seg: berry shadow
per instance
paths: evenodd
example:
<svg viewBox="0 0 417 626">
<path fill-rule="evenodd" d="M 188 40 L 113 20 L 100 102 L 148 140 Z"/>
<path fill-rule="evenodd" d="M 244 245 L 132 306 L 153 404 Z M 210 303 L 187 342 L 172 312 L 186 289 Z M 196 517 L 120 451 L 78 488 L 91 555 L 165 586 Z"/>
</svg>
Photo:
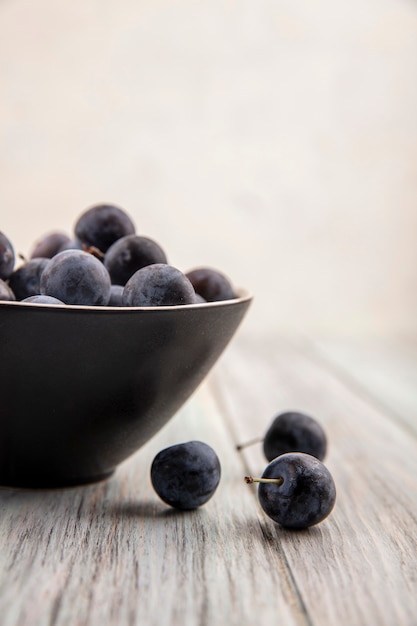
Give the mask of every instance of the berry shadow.
<svg viewBox="0 0 417 626">
<path fill-rule="evenodd" d="M 272 521 L 254 515 L 246 520 L 242 520 L 242 518 L 233 518 L 232 524 L 235 534 L 243 537 L 250 538 L 253 543 L 264 550 L 266 547 L 275 551 L 281 552 L 288 545 L 292 546 L 297 545 L 301 547 L 304 543 L 327 543 L 329 540 L 329 531 L 324 528 L 325 524 L 322 524 L 304 529 L 287 529 Z"/>
<path fill-rule="evenodd" d="M 169 518 L 173 518 L 198 517 L 205 514 L 200 509 L 188 510 L 180 510 L 169 507 L 157 501 L 126 500 L 128 501 L 111 504 L 106 508 L 106 513 L 116 517 L 120 520 L 124 518 L 132 519 L 156 519 L 163 520 Z"/>
</svg>

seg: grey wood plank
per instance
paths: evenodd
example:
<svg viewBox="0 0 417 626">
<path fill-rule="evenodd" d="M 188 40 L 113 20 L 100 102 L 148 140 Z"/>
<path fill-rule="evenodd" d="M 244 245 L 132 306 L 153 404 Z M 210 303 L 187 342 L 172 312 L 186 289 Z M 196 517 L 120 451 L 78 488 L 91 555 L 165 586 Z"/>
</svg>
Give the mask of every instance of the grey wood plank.
<svg viewBox="0 0 417 626">
<path fill-rule="evenodd" d="M 299 409 L 310 413 L 323 424 L 329 439 L 329 451 L 325 463 L 333 474 L 337 488 L 337 502 L 333 514 L 321 524 L 304 532 L 289 532 L 270 521 L 258 508 L 265 534 L 277 550 L 282 550 L 312 624 L 415 626 L 417 611 L 417 439 L 382 410 L 353 389 L 333 371 L 285 340 L 270 337 L 242 338 L 235 342 L 212 380 L 212 384 L 230 424 L 230 429 L 236 444 L 264 433 L 275 414 L 288 409 Z M 241 451 L 249 472 L 256 474 L 262 471 L 266 463 L 259 444 Z"/>
<path fill-rule="evenodd" d="M 311 346 L 317 357 L 322 359 L 338 370 L 348 383 L 354 384 L 358 392 L 362 392 L 386 409 L 403 424 L 417 433 L 417 344 L 415 338 L 395 338 L 367 337 L 358 339 L 324 338 L 315 338 L 306 342 L 305 347 Z"/>
<path fill-rule="evenodd" d="M 0 490 L 0 622 L 2 626 L 119 626 L 140 624 L 153 625 L 275 624 L 278 615 L 281 623 L 291 626 L 302 626 L 310 623 L 280 545 L 258 520 L 254 495 L 242 481 L 244 470 L 240 456 L 236 453 L 218 407 L 205 383 L 179 414 L 149 443 L 121 466 L 110 480 L 94 485 L 63 490 L 36 491 Z M 186 513 L 175 512 L 161 502 L 152 489 L 149 477 L 150 464 L 155 454 L 163 447 L 189 439 L 200 439 L 212 445 L 219 455 L 222 466 L 222 480 L 214 497 L 198 511 Z"/>
</svg>

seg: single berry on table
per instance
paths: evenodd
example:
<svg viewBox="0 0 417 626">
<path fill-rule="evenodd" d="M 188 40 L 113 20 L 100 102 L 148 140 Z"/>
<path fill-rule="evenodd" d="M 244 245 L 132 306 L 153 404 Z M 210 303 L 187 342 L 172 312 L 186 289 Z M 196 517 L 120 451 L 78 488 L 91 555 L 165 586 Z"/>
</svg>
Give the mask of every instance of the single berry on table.
<svg viewBox="0 0 417 626">
<path fill-rule="evenodd" d="M 151 482 L 156 492 L 165 503 L 175 508 L 183 510 L 190 510 L 195 509 L 204 504 L 212 497 L 220 481 L 221 471 L 220 462 L 216 453 L 208 444 L 200 441 L 189 441 L 189 442 L 173 445 L 159 452 L 154 459 L 151 468 Z"/>
<path fill-rule="evenodd" d="M 326 466 L 315 457 L 304 453 L 287 453 L 279 456 L 269 463 L 262 474 L 261 478 L 245 477 L 247 483 L 259 483 L 258 492 L 258 499 L 265 513 L 277 523 L 288 529 L 304 529 L 319 523 L 328 517 L 334 507 L 336 498 L 336 490 L 333 478 Z"/>
<path fill-rule="evenodd" d="M 243 444 L 237 446 L 238 451 L 254 443 L 262 442 L 264 455 L 269 462 L 280 455 L 289 452 L 303 452 L 312 455 L 322 461 L 325 457 L 327 449 L 327 438 L 324 430 L 320 424 L 312 417 L 304 413 L 296 411 L 287 411 L 276 416 L 263 437 L 254 439 Z"/>
</svg>

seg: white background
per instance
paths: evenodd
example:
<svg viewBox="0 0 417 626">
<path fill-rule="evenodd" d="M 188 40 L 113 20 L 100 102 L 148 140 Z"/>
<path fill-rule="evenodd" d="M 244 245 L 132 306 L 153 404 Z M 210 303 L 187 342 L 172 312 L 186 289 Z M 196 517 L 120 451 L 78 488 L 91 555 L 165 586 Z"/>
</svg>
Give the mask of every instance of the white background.
<svg viewBox="0 0 417 626">
<path fill-rule="evenodd" d="M 37 237 L 55 228 L 70 232 L 78 215 L 90 205 L 103 201 L 116 203 L 131 214 L 139 233 L 155 238 L 164 248 L 171 263 L 185 271 L 198 265 L 210 265 L 226 272 L 234 282 L 254 292 L 255 301 L 244 327 L 248 330 L 360 334 L 408 334 L 417 330 L 417 4 L 409 0 L 250 0 L 177 0 L 0 0 L 0 228 L 13 242 L 17 251 L 27 254 Z"/>
</svg>

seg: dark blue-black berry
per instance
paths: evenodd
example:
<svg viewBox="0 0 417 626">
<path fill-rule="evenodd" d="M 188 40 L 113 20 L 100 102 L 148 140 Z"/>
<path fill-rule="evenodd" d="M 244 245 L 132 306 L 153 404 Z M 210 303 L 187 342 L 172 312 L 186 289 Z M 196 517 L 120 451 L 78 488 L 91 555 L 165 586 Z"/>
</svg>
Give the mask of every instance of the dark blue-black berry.
<svg viewBox="0 0 417 626">
<path fill-rule="evenodd" d="M 315 419 L 310 416 L 300 412 L 294 411 L 287 411 L 276 416 L 265 434 L 264 438 L 257 438 L 243 444 L 237 445 L 238 450 L 254 443 L 262 442 L 264 455 L 270 461 L 282 454 L 289 452 L 303 452 L 312 455 L 322 461 L 325 457 L 327 449 L 327 438 L 323 428 Z"/>
<path fill-rule="evenodd" d="M 153 461 L 151 468 L 151 482 L 156 492 L 165 503 L 177 509 L 188 510 L 195 509 L 204 504 L 212 497 L 219 483 L 221 475 L 221 468 L 217 453 L 208 445 L 199 441 L 191 441 L 168 447 L 157 454 Z"/>
<path fill-rule="evenodd" d="M 0 279 L 4 280 L 8 279 L 13 271 L 15 263 L 15 255 L 13 245 L 4 233 L 0 232 Z"/>
<path fill-rule="evenodd" d="M 187 272 L 186 275 L 192 284 L 196 293 L 203 297 L 205 301 L 210 302 L 232 299 L 236 297 L 230 280 L 222 273 L 212 268 L 202 267 Z"/>
<path fill-rule="evenodd" d="M 16 269 L 14 271 L 9 278 L 8 282 L 17 300 L 22 300 L 31 296 L 40 294 L 40 283 L 41 277 L 46 267 L 47 267 L 51 259 L 45 258 L 32 258 Z"/>
<path fill-rule="evenodd" d="M 104 254 L 114 242 L 124 236 L 135 233 L 135 227 L 131 219 L 124 210 L 116 206 L 107 204 L 100 204 L 90 208 L 80 215 L 75 225 L 74 230 L 76 238 L 88 247 L 95 247 Z"/>
<path fill-rule="evenodd" d="M 37 258 L 41 257 L 46 258 L 52 258 L 56 254 L 63 249 L 64 246 L 70 244 L 70 239 L 68 235 L 59 231 L 53 231 L 42 236 L 34 245 L 30 254 L 30 258 Z"/>
<path fill-rule="evenodd" d="M 261 478 L 245 477 L 247 483 L 259 482 L 258 493 L 259 501 L 263 509 L 268 516 L 283 527 L 290 529 L 304 529 L 319 523 L 329 516 L 334 506 L 336 498 L 336 490 L 333 478 L 325 465 L 315 457 L 302 453 L 286 453 L 274 459 L 265 469 Z"/>
<path fill-rule="evenodd" d="M 179 269 L 166 264 L 153 264 L 145 267 L 134 273 L 125 285 L 123 295 L 123 302 L 124 306 L 136 306 L 140 307 L 159 306 L 167 306 L 191 304 L 195 302 L 195 292 L 191 283 Z"/>
<path fill-rule="evenodd" d="M 270 461 L 281 454 L 289 452 L 301 452 L 309 454 L 317 458 L 322 461 L 325 457 L 327 448 L 327 440 L 326 435 L 321 425 L 313 418 L 301 412 L 290 411 L 278 415 L 271 424 L 265 435 L 263 442 L 263 449 L 266 459 Z"/>
<path fill-rule="evenodd" d="M 4 280 L 0 279 L 0 300 L 3 301 L 14 301 L 17 299 L 16 298 L 13 292 L 9 286 Z"/>
<path fill-rule="evenodd" d="M 81 305 L 107 305 L 110 295 L 110 277 L 102 262 L 89 253 L 78 250 L 66 250 L 55 255 L 49 262 L 41 277 L 41 294 L 53 296 L 66 304 Z"/>
<path fill-rule="evenodd" d="M 104 258 L 104 264 L 110 275 L 112 284 L 125 285 L 129 278 L 138 270 L 148 265 L 160 263 L 167 264 L 167 258 L 163 249 L 153 240 L 147 237 L 136 235 L 127 235 L 114 242 L 107 251 Z"/>
<path fill-rule="evenodd" d="M 112 284 L 110 290 L 110 297 L 108 302 L 108 306 L 115 306 L 122 307 L 123 305 L 123 296 L 124 286 L 120 285 Z"/>
</svg>

